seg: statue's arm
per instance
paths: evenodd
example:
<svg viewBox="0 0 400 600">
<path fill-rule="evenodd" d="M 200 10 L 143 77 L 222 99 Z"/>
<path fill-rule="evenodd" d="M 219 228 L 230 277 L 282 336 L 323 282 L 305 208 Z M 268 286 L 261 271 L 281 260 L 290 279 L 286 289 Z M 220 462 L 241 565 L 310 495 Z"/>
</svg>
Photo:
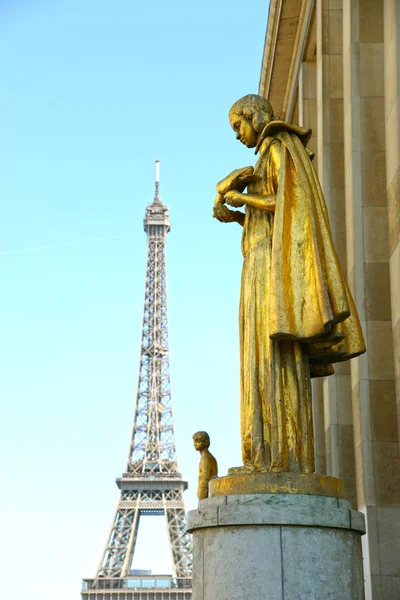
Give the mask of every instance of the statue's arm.
<svg viewBox="0 0 400 600">
<path fill-rule="evenodd" d="M 249 194 L 240 193 L 235 191 L 230 191 L 224 195 L 224 201 L 229 205 L 235 207 L 240 207 L 246 205 L 268 212 L 274 212 L 276 203 L 276 197 L 272 196 Z"/>
<path fill-rule="evenodd" d="M 242 194 L 245 198 L 245 204 L 258 209 L 268 212 L 274 212 L 276 204 L 276 196 L 267 196 L 248 194 Z"/>
</svg>

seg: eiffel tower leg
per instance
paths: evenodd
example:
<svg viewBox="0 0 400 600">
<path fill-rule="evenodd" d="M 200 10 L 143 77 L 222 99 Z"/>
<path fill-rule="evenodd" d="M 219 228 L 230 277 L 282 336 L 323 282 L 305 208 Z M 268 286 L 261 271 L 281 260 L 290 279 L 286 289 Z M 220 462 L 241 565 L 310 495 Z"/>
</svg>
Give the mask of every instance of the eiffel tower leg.
<svg viewBox="0 0 400 600">
<path fill-rule="evenodd" d="M 163 501 L 171 500 L 171 493 L 175 498 L 175 507 L 166 507 L 165 511 L 172 555 L 174 568 L 174 575 L 177 577 L 191 577 L 192 569 L 192 547 L 191 536 L 186 531 L 186 518 L 183 498 L 183 494 L 181 490 L 177 490 L 172 492 L 167 492 L 163 494 Z"/>
<path fill-rule="evenodd" d="M 98 571 L 96 577 L 121 577 L 126 570 L 129 571 L 137 535 L 138 527 L 139 515 L 140 493 L 129 494 L 129 500 L 123 492 L 118 505 L 114 520 Z"/>
<path fill-rule="evenodd" d="M 136 505 L 129 538 L 126 549 L 126 554 L 121 573 L 121 577 L 127 577 L 130 573 L 133 557 L 134 552 L 137 538 L 139 523 L 140 515 L 140 508 L 141 494 L 138 492 L 136 500 Z"/>
</svg>

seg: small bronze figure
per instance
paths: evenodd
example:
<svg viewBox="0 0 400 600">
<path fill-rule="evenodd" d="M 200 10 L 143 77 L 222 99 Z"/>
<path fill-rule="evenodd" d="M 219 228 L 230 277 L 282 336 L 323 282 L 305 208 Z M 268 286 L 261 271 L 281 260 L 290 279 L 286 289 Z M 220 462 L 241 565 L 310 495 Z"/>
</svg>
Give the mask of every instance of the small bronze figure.
<svg viewBox="0 0 400 600">
<path fill-rule="evenodd" d="M 215 457 L 209 452 L 210 438 L 207 432 L 203 431 L 198 431 L 193 436 L 194 446 L 196 450 L 200 452 L 199 474 L 197 495 L 199 500 L 208 498 L 208 484 L 210 480 L 218 475 L 218 466 Z"/>
</svg>

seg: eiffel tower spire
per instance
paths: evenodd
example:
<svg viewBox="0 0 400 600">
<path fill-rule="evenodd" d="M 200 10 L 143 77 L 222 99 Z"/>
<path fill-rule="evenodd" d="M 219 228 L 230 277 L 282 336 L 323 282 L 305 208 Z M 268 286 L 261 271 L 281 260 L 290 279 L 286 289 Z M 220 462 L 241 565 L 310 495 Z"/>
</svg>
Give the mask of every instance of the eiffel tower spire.
<svg viewBox="0 0 400 600">
<path fill-rule="evenodd" d="M 166 263 L 166 242 L 170 227 L 169 209 L 161 202 L 159 172 L 160 161 L 156 160 L 155 196 L 152 203 L 147 206 L 144 221 L 144 227 L 148 240 L 147 262 L 140 364 L 134 421 L 126 471 L 116 482 L 121 492 L 111 530 L 94 580 L 84 580 L 83 599 L 92 600 L 102 593 L 101 600 L 111 600 L 114 596 L 99 590 L 112 589 L 112 594 L 119 590 L 117 597 L 125 600 L 126 591 L 137 585 L 134 598 L 146 599 L 152 584 L 158 591 L 164 584 L 163 599 L 177 600 L 178 596 L 172 589 L 181 588 L 182 600 L 191 600 L 192 549 L 190 536 L 186 532 L 186 523 L 183 493 L 187 486 L 178 470 L 174 434 L 170 382 L 167 298 Z M 174 570 L 173 577 L 131 575 L 131 568 L 137 536 L 140 517 L 147 515 L 165 515 L 169 536 Z M 139 591 L 143 585 L 143 594 Z"/>
</svg>

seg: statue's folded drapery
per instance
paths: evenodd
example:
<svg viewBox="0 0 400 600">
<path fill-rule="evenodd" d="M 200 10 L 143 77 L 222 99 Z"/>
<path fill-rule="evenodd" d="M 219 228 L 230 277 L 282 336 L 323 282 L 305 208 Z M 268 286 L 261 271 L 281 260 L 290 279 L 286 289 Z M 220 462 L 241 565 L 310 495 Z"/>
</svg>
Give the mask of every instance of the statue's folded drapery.
<svg viewBox="0 0 400 600">
<path fill-rule="evenodd" d="M 270 307 L 271 324 L 270 335 L 275 339 L 286 338 L 310 342 L 310 362 L 318 368 L 330 363 L 350 359 L 364 352 L 365 345 L 356 309 L 332 241 L 328 215 L 319 181 L 300 137 L 281 130 L 275 137 L 281 142 L 280 172 L 274 223 L 272 257 Z M 271 122 L 270 127 L 277 128 L 277 122 Z M 337 344 L 331 345 L 336 340 Z"/>
<path fill-rule="evenodd" d="M 333 373 L 332 362 L 346 360 L 366 350 L 356 310 L 332 242 L 327 212 L 321 189 L 306 147 L 311 131 L 273 120 L 264 130 L 257 148 L 261 152 L 254 170 L 261 180 L 248 185 L 248 194 L 276 197 L 275 214 L 247 205 L 242 238 L 243 263 L 239 320 L 241 349 L 241 412 L 242 452 L 245 465 L 261 470 L 313 472 L 314 468 L 311 391 L 310 377 Z"/>
</svg>

